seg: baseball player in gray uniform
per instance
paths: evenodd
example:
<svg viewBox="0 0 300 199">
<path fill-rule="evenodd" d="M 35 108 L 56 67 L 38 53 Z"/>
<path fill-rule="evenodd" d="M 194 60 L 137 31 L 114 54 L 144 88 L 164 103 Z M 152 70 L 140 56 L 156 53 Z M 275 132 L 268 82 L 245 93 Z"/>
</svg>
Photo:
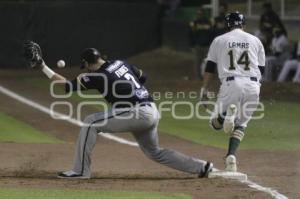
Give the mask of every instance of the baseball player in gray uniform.
<svg viewBox="0 0 300 199">
<path fill-rule="evenodd" d="M 60 75 L 49 68 L 42 59 L 40 47 L 35 42 L 27 42 L 25 45 L 25 56 L 33 67 L 40 67 L 44 74 L 51 80 L 59 80 L 65 82 L 65 86 L 66 92 L 73 91 L 91 89 L 97 89 L 112 106 L 110 110 L 89 115 L 85 119 L 79 135 L 75 152 L 75 158 L 72 170 L 57 174 L 59 178 L 76 178 L 87 179 L 91 177 L 91 153 L 96 142 L 97 134 L 100 132 L 108 133 L 125 132 L 131 132 L 137 141 L 141 149 L 147 157 L 157 162 L 177 170 L 190 173 L 197 174 L 201 177 L 207 177 L 208 173 L 212 171 L 213 165 L 212 163 L 185 155 L 176 151 L 159 147 L 157 130 L 159 119 L 159 113 L 150 95 L 144 85 L 146 77 L 142 71 L 131 65 L 119 60 L 111 61 L 102 59 L 99 51 L 93 48 L 89 48 L 84 50 L 81 57 L 82 67 L 89 71 L 80 75 L 71 81 Z"/>
<path fill-rule="evenodd" d="M 211 126 L 216 130 L 223 130 L 229 134 L 229 145 L 225 163 L 226 165 L 225 170 L 234 172 L 237 171 L 236 160 L 235 154 L 241 141 L 244 137 L 245 129 L 251 117 L 259 102 L 260 82 L 265 64 L 265 54 L 263 45 L 257 37 L 243 31 L 243 26 L 246 20 L 242 14 L 237 12 L 228 14 L 225 18 L 226 24 L 230 31 L 215 38 L 210 47 L 207 58 L 207 65 L 200 97 L 202 98 L 206 95 L 208 85 L 217 69 L 219 78 L 222 83 L 219 92 L 218 98 L 215 106 L 215 110 L 210 122 Z"/>
</svg>

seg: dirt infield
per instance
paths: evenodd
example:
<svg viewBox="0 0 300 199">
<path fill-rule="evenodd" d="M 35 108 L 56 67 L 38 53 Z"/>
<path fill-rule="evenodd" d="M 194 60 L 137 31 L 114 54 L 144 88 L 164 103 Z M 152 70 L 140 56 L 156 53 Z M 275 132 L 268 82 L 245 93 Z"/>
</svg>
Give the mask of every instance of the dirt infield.
<svg viewBox="0 0 300 199">
<path fill-rule="evenodd" d="M 0 94 L 1 111 L 5 112 L 65 141 L 65 144 L 27 144 L 1 143 L 0 164 L 0 187 L 25 187 L 82 189 L 103 190 L 153 191 L 186 193 L 198 198 L 222 198 L 265 199 L 273 197 L 265 193 L 257 191 L 238 182 L 221 179 L 199 179 L 195 176 L 176 171 L 157 164 L 146 158 L 138 148 L 117 143 L 100 137 L 93 153 L 93 179 L 84 181 L 78 180 L 63 180 L 55 178 L 57 172 L 71 168 L 74 144 L 79 128 L 65 122 L 53 120 L 47 115 L 22 104 Z M 300 198 L 300 192 L 298 188 L 300 183 L 300 152 L 270 151 L 250 150 L 252 151 L 241 150 L 238 155 L 240 170 L 248 174 L 249 179 L 263 186 L 271 187 L 290 198 Z M 217 168 L 223 168 L 223 158 L 224 150 L 196 144 L 160 133 L 160 142 L 162 147 L 177 149 L 190 155 L 213 161 Z M 28 93 L 30 85 L 25 83 L 21 85 L 13 84 L 11 80 L 2 80 L 0 84 L 6 86 L 20 94 L 35 100 L 42 104 L 49 104 L 52 99 L 47 96 L 32 90 Z M 117 134 L 120 136 L 132 140 L 131 136 L 127 134 Z"/>
<path fill-rule="evenodd" d="M 149 160 L 136 148 L 126 146 L 104 139 L 99 139 L 93 155 L 93 179 L 85 181 L 75 180 L 68 181 L 54 178 L 57 171 L 71 168 L 73 153 L 73 143 L 67 143 L 63 145 L 23 144 L 0 144 L 2 150 L 0 158 L 2 163 L 0 173 L 1 176 L 0 181 L 0 187 L 21 187 L 44 188 L 96 189 L 99 190 L 116 190 L 173 192 L 186 193 L 199 198 L 266 198 L 270 198 L 268 195 L 251 189 L 244 185 L 234 181 L 229 181 L 221 179 L 199 179 L 195 176 L 175 171 L 159 165 Z M 200 156 L 206 158 L 218 157 L 219 150 L 202 147 L 170 137 L 162 136 L 161 142 L 163 146 L 175 148 L 191 155 Z M 218 161 L 216 165 L 221 166 L 223 161 Z"/>
</svg>

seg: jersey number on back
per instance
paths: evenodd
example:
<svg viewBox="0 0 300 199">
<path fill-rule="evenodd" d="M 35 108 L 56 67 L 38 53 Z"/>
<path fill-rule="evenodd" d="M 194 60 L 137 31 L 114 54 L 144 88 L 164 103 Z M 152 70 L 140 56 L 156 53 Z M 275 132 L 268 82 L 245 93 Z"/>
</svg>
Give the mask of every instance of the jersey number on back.
<svg viewBox="0 0 300 199">
<path fill-rule="evenodd" d="M 130 73 L 126 73 L 124 76 L 126 79 L 132 81 L 134 83 L 135 87 L 139 89 L 141 86 L 140 85 Z"/>
<path fill-rule="evenodd" d="M 245 65 L 244 70 L 250 70 L 249 66 L 250 64 L 248 53 L 248 51 L 244 51 L 239 58 L 237 62 L 238 65 Z M 228 53 L 228 54 L 230 58 L 230 65 L 229 70 L 234 70 L 236 69 L 234 65 L 234 59 L 233 50 L 230 50 Z"/>
</svg>

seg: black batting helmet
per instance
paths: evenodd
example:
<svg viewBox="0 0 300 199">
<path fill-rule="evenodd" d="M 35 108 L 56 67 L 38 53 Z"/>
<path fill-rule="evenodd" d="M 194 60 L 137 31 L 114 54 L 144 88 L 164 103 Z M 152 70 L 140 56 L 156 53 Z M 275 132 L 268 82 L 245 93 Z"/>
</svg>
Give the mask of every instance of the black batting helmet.
<svg viewBox="0 0 300 199">
<path fill-rule="evenodd" d="M 239 27 L 243 27 L 241 26 L 245 25 L 245 19 L 244 15 L 240 13 L 238 11 L 236 12 L 227 14 L 225 17 L 226 24 L 228 28 Z"/>
<path fill-rule="evenodd" d="M 86 61 L 88 64 L 92 64 L 97 62 L 97 61 L 101 56 L 100 52 L 97 49 L 93 48 L 88 48 L 84 50 L 81 55 L 81 68 L 84 68 L 85 66 Z"/>
</svg>

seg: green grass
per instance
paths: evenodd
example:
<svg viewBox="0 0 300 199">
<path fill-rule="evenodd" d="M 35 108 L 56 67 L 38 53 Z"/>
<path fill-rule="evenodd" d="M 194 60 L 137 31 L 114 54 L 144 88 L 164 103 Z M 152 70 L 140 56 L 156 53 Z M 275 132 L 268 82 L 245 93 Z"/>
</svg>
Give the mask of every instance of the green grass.
<svg viewBox="0 0 300 199">
<path fill-rule="evenodd" d="M 92 199 L 97 199 L 101 198 L 110 199 L 121 199 L 119 198 L 126 199 L 191 199 L 191 197 L 183 194 L 171 194 L 167 193 L 139 192 L 127 192 L 95 191 L 91 191 L 69 190 L 61 190 L 39 189 L 14 189 L 10 188 L 8 189 L 0 188 L 0 198 L 7 199 L 87 199 L 85 198 Z"/>
<path fill-rule="evenodd" d="M 1 112 L 0 113 L 0 142 L 5 142 L 26 143 L 62 143 L 62 141 L 58 140 L 58 139 L 45 134 L 36 129 L 29 125 L 12 117 Z"/>
<path fill-rule="evenodd" d="M 300 138 L 299 130 L 300 128 L 300 116 L 299 118 L 300 107 L 300 103 L 285 102 L 267 101 L 263 103 L 265 104 L 264 118 L 260 120 L 251 120 L 248 125 L 244 139 L 241 145 L 241 149 L 260 149 L 273 150 L 277 149 L 284 150 L 300 150 L 299 142 Z M 170 112 L 163 112 L 159 127 L 160 131 L 200 144 L 213 146 L 221 148 L 227 148 L 228 136 L 222 131 L 214 131 L 208 126 L 209 120 L 201 120 L 196 117 L 188 120 L 177 120 L 172 117 Z M 188 111 L 186 107 L 177 107 L 176 111 L 178 115 L 188 115 Z"/>
</svg>

